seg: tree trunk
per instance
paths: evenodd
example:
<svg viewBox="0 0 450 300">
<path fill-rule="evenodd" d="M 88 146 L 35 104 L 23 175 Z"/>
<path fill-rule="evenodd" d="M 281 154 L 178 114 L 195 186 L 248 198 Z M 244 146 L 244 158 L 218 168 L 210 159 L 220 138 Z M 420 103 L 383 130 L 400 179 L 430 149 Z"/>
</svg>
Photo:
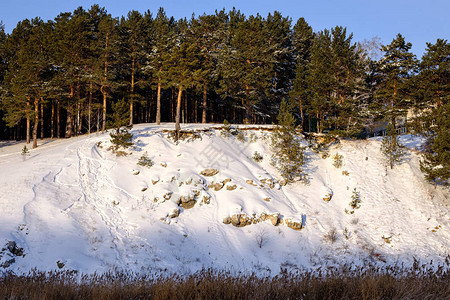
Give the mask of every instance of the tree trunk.
<svg viewBox="0 0 450 300">
<path fill-rule="evenodd" d="M 206 123 L 207 106 L 207 94 L 206 85 L 203 90 L 203 97 L 202 114 L 202 123 Z"/>
<path fill-rule="evenodd" d="M 91 132 L 91 123 L 92 105 L 93 89 L 93 85 L 91 81 L 90 85 L 89 94 L 88 111 L 88 134 L 92 133 Z"/>
<path fill-rule="evenodd" d="M 26 143 L 29 144 L 30 142 L 30 132 L 31 124 L 30 118 L 28 113 L 27 112 L 26 123 Z M 30 102 L 29 104 L 30 99 L 28 97 L 27 104 L 27 111 L 29 110 Z"/>
<path fill-rule="evenodd" d="M 55 106 L 54 108 L 55 104 L 53 100 L 51 102 L 51 139 L 55 138 L 54 137 L 54 124 L 55 110 Z"/>
<path fill-rule="evenodd" d="M 39 98 L 35 97 L 34 102 L 34 118 L 35 116 L 33 131 L 33 144 L 32 149 L 37 148 L 37 136 L 39 120 Z"/>
<path fill-rule="evenodd" d="M 162 79 L 158 78 L 157 96 L 157 106 L 156 111 L 157 109 L 156 116 L 156 121 L 157 125 L 160 125 L 161 119 L 161 80 Z"/>
<path fill-rule="evenodd" d="M 106 112 L 107 98 L 107 94 L 105 88 L 105 87 L 107 80 L 107 75 L 108 59 L 108 55 L 107 51 L 108 47 L 108 34 L 106 34 L 105 45 L 105 53 L 104 72 L 103 80 L 102 84 L 101 89 L 100 89 L 103 96 L 103 118 L 102 131 L 105 131 L 106 129 Z"/>
<path fill-rule="evenodd" d="M 131 84 L 130 91 L 131 95 L 130 100 L 130 116 L 129 125 L 131 126 L 133 123 L 133 108 L 134 96 L 135 74 L 134 76 L 135 70 L 135 59 L 134 54 L 133 52 L 132 59 L 132 65 L 131 80 Z"/>
<path fill-rule="evenodd" d="M 40 123 L 41 127 L 40 136 L 41 139 L 44 139 L 44 111 L 43 98 L 41 98 L 41 116 Z"/>
<path fill-rule="evenodd" d="M 61 129 L 60 124 L 60 102 L 61 101 L 57 100 L 57 108 L 56 112 L 57 124 L 57 138 L 59 139 L 61 137 L 60 134 L 61 130 L 59 129 Z"/>
<path fill-rule="evenodd" d="M 180 127 L 180 115 L 181 109 L 182 91 L 182 84 L 180 84 L 178 92 L 177 103 L 176 113 L 176 117 L 175 132 L 176 130 L 175 137 L 176 141 L 178 141 L 180 133 L 181 128 Z"/>
</svg>

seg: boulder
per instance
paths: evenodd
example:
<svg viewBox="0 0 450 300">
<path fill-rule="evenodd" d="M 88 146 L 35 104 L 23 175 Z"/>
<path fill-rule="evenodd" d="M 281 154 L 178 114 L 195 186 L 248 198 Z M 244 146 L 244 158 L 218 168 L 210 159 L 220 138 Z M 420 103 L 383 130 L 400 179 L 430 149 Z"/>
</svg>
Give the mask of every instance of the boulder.
<svg viewBox="0 0 450 300">
<path fill-rule="evenodd" d="M 180 209 L 177 208 L 173 210 L 171 214 L 169 214 L 170 219 L 171 218 L 175 218 L 178 217 L 180 213 Z"/>
<path fill-rule="evenodd" d="M 323 196 L 323 200 L 327 202 L 329 202 L 332 198 L 333 194 L 334 193 L 330 192 L 324 197 Z"/>
<path fill-rule="evenodd" d="M 213 185 L 215 186 L 213 186 L 215 191 L 218 191 L 222 189 L 224 185 L 224 183 L 220 182 L 218 182 Z"/>
<path fill-rule="evenodd" d="M 192 197 L 188 196 L 189 197 L 181 196 L 179 200 L 179 204 L 182 208 L 187 209 L 193 208 L 197 201 Z"/>
<path fill-rule="evenodd" d="M 215 169 L 211 168 L 207 168 L 209 169 L 206 169 L 200 172 L 201 175 L 208 177 L 213 176 L 219 173 L 219 171 Z"/>
<path fill-rule="evenodd" d="M 280 221 L 280 214 L 278 213 L 274 213 L 269 216 L 270 222 L 271 220 L 272 225 L 277 226 L 279 225 Z"/>
<path fill-rule="evenodd" d="M 7 244 L 7 249 L 14 255 L 18 256 L 22 256 L 23 254 L 23 248 L 18 247 L 15 241 L 9 241 Z"/>
<path fill-rule="evenodd" d="M 226 188 L 227 190 L 231 191 L 236 189 L 238 187 L 235 185 L 227 185 Z"/>
<path fill-rule="evenodd" d="M 263 201 L 270 202 L 270 197 L 267 197 L 263 199 L 265 200 Z"/>
<path fill-rule="evenodd" d="M 286 221 L 285 222 L 288 227 L 298 231 L 302 229 L 302 222 L 300 221 L 295 220 L 288 218 L 284 220 Z"/>
<path fill-rule="evenodd" d="M 224 185 L 232 180 L 229 178 L 226 179 L 221 182 L 224 184 Z"/>
<path fill-rule="evenodd" d="M 250 185 L 257 186 L 253 181 L 254 180 L 248 179 L 247 178 L 246 183 Z"/>
<path fill-rule="evenodd" d="M 231 224 L 231 217 L 227 217 L 223 219 L 223 223 L 226 224 Z"/>
</svg>

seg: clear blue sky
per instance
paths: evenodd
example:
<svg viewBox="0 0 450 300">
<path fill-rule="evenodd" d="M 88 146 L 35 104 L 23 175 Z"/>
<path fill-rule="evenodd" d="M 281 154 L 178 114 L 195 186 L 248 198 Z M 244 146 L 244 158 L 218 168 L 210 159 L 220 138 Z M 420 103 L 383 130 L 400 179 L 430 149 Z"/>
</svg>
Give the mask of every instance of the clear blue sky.
<svg viewBox="0 0 450 300">
<path fill-rule="evenodd" d="M 346 26 L 349 32 L 354 32 L 354 41 L 358 41 L 376 36 L 380 37 L 384 44 L 390 43 L 397 33 L 402 33 L 406 40 L 413 44 L 412 51 L 420 58 L 425 50 L 426 42 L 435 42 L 438 37 L 450 40 L 450 0 L 291 0 L 275 0 L 229 1 L 207 0 L 186 1 L 178 0 L 157 1 L 151 0 L 131 0 L 127 1 L 119 0 L 106 1 L 102 0 L 93 1 L 87 0 L 78 1 L 72 0 L 0 0 L 0 20 L 4 23 L 6 31 L 10 33 L 19 20 L 38 16 L 45 20 L 53 19 L 61 12 L 72 11 L 80 5 L 87 9 L 95 2 L 104 7 L 114 16 L 126 15 L 129 10 L 137 10 L 143 12 L 148 9 L 155 13 L 160 6 L 165 8 L 167 15 L 177 18 L 189 17 L 194 13 L 198 15 L 204 13 L 210 14 L 223 8 L 229 10 L 234 6 L 246 15 L 259 13 L 264 16 L 275 10 L 279 11 L 285 16 L 291 17 L 294 25 L 298 18 L 303 17 L 317 31 L 339 25 Z"/>
</svg>

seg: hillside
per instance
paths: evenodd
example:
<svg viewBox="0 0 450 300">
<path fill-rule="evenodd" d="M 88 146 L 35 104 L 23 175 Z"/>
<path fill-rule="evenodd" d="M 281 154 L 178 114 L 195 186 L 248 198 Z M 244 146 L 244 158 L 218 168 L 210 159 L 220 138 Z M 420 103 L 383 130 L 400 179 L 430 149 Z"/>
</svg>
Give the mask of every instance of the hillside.
<svg viewBox="0 0 450 300">
<path fill-rule="evenodd" d="M 174 124 L 141 124 L 133 128 L 135 146 L 130 155 L 118 157 L 108 151 L 109 134 L 103 133 L 62 140 L 44 140 L 40 146 L 26 155 L 20 155 L 24 144 L 0 145 L 0 259 L 0 268 L 21 272 L 36 268 L 40 270 L 60 269 L 91 273 L 113 270 L 126 270 L 138 272 L 161 271 L 191 273 L 205 267 L 237 271 L 253 271 L 264 274 L 276 274 L 282 267 L 291 270 L 353 264 L 360 265 L 411 264 L 415 261 L 442 263 L 450 256 L 449 190 L 426 183 L 419 169 L 419 158 L 416 150 L 419 140 L 404 135 L 401 142 L 410 148 L 406 160 L 392 170 L 384 168 L 379 139 L 352 141 L 342 140 L 317 153 L 307 147 L 309 183 L 283 184 L 276 169 L 271 165 L 270 130 L 242 130 L 239 139 L 233 134 L 221 134 L 221 130 L 202 125 L 188 125 L 182 129 L 199 130 L 176 145 L 163 129 L 172 129 Z M 360 208 L 352 209 L 349 204 L 355 188 L 361 198 Z M 152 160 L 152 167 L 136 165 L 144 153 Z M 335 168 L 332 157 L 337 153 L 343 156 L 343 167 Z M 257 163 L 251 158 L 257 150 L 264 159 Z M 304 146 L 310 145 L 303 139 Z"/>
</svg>

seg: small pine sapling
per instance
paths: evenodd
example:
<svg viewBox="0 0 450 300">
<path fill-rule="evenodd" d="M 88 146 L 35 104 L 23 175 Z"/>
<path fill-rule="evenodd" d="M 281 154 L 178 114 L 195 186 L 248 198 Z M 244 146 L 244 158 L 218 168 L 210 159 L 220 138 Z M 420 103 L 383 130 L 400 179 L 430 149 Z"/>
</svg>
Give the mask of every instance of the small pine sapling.
<svg viewBox="0 0 450 300">
<path fill-rule="evenodd" d="M 129 122 L 129 116 L 128 105 L 124 99 L 120 99 L 117 103 L 113 104 L 113 108 L 114 112 L 110 124 L 111 127 L 115 129 L 115 132 L 110 133 L 111 140 L 110 140 L 113 145 L 109 148 L 117 155 L 126 155 L 126 152 L 118 150 L 121 148 L 126 149 L 134 145 L 133 144 L 132 139 L 133 135 L 128 131 L 133 127 L 128 126 Z"/>
<path fill-rule="evenodd" d="M 255 151 L 252 157 L 252 159 L 256 162 L 261 162 L 263 159 L 263 157 L 259 152 Z"/>
<path fill-rule="evenodd" d="M 154 163 L 153 162 L 148 156 L 147 152 L 145 152 L 139 159 L 137 165 L 150 168 L 151 167 L 152 167 Z"/>
<path fill-rule="evenodd" d="M 294 115 L 292 114 L 290 105 L 284 100 L 283 100 L 280 107 L 279 114 L 277 118 L 278 122 L 278 126 L 272 135 L 272 141 L 271 145 L 273 153 L 272 160 L 272 164 L 278 168 L 284 180 L 288 183 L 293 182 L 299 177 L 301 181 L 305 175 L 302 169 L 305 163 L 305 160 L 303 150 L 298 140 L 298 136 L 296 130 Z"/>
<path fill-rule="evenodd" d="M 30 153 L 29 152 L 29 151 L 27 147 L 26 146 L 25 144 L 22 150 L 21 154 L 24 156 Z"/>
<path fill-rule="evenodd" d="M 406 153 L 404 150 L 404 147 L 399 144 L 398 139 L 397 133 L 393 125 L 389 124 L 386 131 L 386 136 L 382 140 L 381 150 L 385 157 L 386 162 L 393 170 L 394 165 L 400 163 L 403 159 Z"/>
<path fill-rule="evenodd" d="M 348 204 L 354 209 L 356 209 L 360 208 L 361 199 L 360 197 L 360 193 L 355 187 L 354 189 L 351 197 L 352 201 Z"/>
<path fill-rule="evenodd" d="M 343 155 L 342 155 L 338 153 L 337 153 L 332 157 L 333 161 L 333 166 L 336 166 L 334 167 L 339 168 L 343 166 L 343 157 L 344 159 Z"/>
</svg>

